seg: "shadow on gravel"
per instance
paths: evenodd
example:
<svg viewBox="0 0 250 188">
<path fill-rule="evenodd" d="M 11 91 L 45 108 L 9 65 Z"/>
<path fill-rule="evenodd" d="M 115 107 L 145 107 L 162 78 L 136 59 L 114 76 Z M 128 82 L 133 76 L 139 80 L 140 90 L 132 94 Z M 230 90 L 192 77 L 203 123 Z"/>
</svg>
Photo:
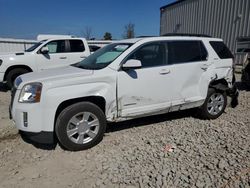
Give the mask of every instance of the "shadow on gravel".
<svg viewBox="0 0 250 188">
<path fill-rule="evenodd" d="M 8 90 L 7 86 L 5 85 L 7 84 L 0 83 L 0 92 L 7 92 Z"/>
<path fill-rule="evenodd" d="M 28 137 L 20 133 L 21 137 L 22 137 L 23 141 L 34 146 L 35 147 L 39 149 L 46 150 L 53 150 L 55 149 L 57 145 L 57 141 L 56 141 L 52 144 L 44 144 L 36 142 L 32 140 Z"/>
<path fill-rule="evenodd" d="M 106 133 L 120 131 L 125 129 L 129 129 L 134 127 L 138 127 L 145 126 L 156 123 L 161 123 L 167 121 L 179 119 L 187 117 L 196 117 L 195 109 L 188 109 L 190 110 L 185 110 L 177 112 L 173 112 L 165 114 L 159 115 L 150 116 L 136 119 L 126 121 L 122 122 L 114 123 L 109 123 L 107 126 L 107 128 Z"/>
<path fill-rule="evenodd" d="M 12 135 L 7 135 L 3 137 L 0 137 L 0 142 L 3 141 L 10 140 L 14 140 L 15 139 L 20 135 L 18 134 L 10 134 Z"/>
<path fill-rule="evenodd" d="M 236 82 L 236 87 L 237 85 L 238 90 L 243 91 L 250 91 L 250 86 L 248 86 L 245 84 L 241 82 Z"/>
</svg>

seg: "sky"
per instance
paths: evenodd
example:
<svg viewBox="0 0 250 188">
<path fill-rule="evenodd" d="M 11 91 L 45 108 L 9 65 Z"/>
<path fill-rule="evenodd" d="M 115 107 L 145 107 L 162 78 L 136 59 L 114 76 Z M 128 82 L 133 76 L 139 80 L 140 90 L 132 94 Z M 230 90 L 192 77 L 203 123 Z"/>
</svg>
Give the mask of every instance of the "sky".
<svg viewBox="0 0 250 188">
<path fill-rule="evenodd" d="M 119 39 L 123 37 L 125 24 L 131 23 L 135 25 L 135 36 L 150 35 L 159 35 L 160 25 L 160 7 L 175 1 L 176 0 L 0 0 L 0 38 L 34 39 L 36 39 L 38 34 L 71 34 L 79 37 L 83 37 L 86 27 L 91 28 L 91 37 L 98 39 L 102 39 L 105 32 L 111 32 L 113 39 Z"/>
</svg>

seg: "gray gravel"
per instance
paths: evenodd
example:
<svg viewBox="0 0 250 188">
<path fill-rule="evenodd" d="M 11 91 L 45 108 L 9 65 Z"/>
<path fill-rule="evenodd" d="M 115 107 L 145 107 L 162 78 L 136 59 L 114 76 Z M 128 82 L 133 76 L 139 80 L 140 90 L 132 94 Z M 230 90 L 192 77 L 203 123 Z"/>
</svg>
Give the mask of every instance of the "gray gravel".
<svg viewBox="0 0 250 188">
<path fill-rule="evenodd" d="M 187 111 L 156 116 L 115 124 L 110 124 L 103 141 L 97 146 L 89 150 L 78 152 L 70 152 L 62 150 L 59 146 L 54 147 L 46 146 L 36 146 L 24 142 L 17 133 L 16 129 L 12 127 L 6 111 L 10 93 L 0 92 L 0 181 L 0 187 L 109 187 L 187 187 L 250 187 L 250 92 L 244 90 L 240 92 L 240 105 L 235 109 L 227 108 L 225 113 L 219 118 L 215 120 L 200 120 L 193 117 L 193 111 Z"/>
</svg>

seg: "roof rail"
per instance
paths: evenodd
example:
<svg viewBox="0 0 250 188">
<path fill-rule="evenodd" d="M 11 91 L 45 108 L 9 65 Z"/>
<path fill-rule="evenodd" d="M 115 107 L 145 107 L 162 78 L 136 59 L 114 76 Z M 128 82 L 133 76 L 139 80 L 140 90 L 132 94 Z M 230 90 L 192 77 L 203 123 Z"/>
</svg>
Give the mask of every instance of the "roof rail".
<svg viewBox="0 0 250 188">
<path fill-rule="evenodd" d="M 199 34 L 185 33 L 167 33 L 161 36 L 183 36 L 198 37 L 207 37 L 211 38 L 211 36 L 209 35 L 203 34 Z"/>
<path fill-rule="evenodd" d="M 153 37 L 157 37 L 155 36 L 138 36 L 135 38 L 142 38 Z"/>
</svg>

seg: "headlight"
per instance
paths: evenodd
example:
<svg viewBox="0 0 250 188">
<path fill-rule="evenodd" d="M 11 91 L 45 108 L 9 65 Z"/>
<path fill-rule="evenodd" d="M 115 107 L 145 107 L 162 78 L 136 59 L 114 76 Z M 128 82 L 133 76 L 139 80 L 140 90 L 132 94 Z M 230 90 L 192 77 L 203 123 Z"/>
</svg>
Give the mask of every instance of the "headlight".
<svg viewBox="0 0 250 188">
<path fill-rule="evenodd" d="M 3 61 L 0 59 L 0 66 L 1 66 Z"/>
<path fill-rule="evenodd" d="M 22 80 L 20 76 L 16 78 L 14 82 L 14 87 L 17 88 L 18 88 L 18 87 L 22 82 Z"/>
<path fill-rule="evenodd" d="M 40 83 L 32 83 L 24 85 L 21 91 L 19 98 L 19 102 L 22 103 L 35 103 L 40 102 L 41 93 L 42 89 L 42 84 Z"/>
</svg>

